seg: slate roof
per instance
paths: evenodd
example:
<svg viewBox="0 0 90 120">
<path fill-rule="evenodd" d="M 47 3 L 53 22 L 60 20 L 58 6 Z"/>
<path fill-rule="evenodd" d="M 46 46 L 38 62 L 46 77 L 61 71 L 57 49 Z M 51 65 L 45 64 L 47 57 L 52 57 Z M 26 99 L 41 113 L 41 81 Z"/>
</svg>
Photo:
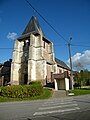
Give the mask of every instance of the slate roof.
<svg viewBox="0 0 90 120">
<path fill-rule="evenodd" d="M 19 38 L 20 39 L 25 38 L 23 37 L 28 37 L 30 34 L 31 33 L 39 34 L 43 36 L 44 37 L 45 36 L 44 33 L 41 28 L 38 21 L 37 21 L 36 17 L 32 16 L 24 31 L 22 34 Z"/>
<path fill-rule="evenodd" d="M 68 70 L 70 70 L 70 68 L 62 61 L 57 58 L 55 58 L 55 60 L 58 66 L 62 67 Z"/>
</svg>

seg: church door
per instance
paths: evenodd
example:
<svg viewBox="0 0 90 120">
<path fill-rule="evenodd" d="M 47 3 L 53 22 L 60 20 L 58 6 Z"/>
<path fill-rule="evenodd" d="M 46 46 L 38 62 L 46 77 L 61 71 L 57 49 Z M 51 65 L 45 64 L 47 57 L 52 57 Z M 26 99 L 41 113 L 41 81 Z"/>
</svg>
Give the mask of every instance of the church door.
<svg viewBox="0 0 90 120">
<path fill-rule="evenodd" d="M 25 74 L 24 77 L 24 84 L 27 84 L 28 80 L 28 74 Z"/>
</svg>

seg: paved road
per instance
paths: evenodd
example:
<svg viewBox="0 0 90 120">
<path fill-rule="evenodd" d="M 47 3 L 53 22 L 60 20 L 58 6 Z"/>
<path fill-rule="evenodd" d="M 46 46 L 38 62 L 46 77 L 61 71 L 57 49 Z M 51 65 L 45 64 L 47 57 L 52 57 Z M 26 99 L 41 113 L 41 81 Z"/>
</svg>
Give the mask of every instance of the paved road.
<svg viewBox="0 0 90 120">
<path fill-rule="evenodd" d="M 90 118 L 90 95 L 84 95 L 86 96 L 72 97 L 68 97 L 60 98 L 45 100 L 29 101 L 16 102 L 12 102 L 0 103 L 0 120 L 47 120 L 45 119 L 50 120 L 89 120 Z"/>
</svg>

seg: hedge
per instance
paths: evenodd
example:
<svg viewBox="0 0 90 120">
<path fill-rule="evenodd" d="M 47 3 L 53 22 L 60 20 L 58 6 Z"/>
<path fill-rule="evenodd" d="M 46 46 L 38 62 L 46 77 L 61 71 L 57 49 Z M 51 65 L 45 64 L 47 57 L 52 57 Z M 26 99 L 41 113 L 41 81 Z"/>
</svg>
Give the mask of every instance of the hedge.
<svg viewBox="0 0 90 120">
<path fill-rule="evenodd" d="M 42 94 L 43 90 L 42 85 L 41 86 L 40 82 L 35 82 L 37 83 L 34 82 L 29 85 L 17 85 L 7 86 L 1 87 L 0 95 L 4 97 L 17 98 L 24 98 L 38 96 Z"/>
</svg>

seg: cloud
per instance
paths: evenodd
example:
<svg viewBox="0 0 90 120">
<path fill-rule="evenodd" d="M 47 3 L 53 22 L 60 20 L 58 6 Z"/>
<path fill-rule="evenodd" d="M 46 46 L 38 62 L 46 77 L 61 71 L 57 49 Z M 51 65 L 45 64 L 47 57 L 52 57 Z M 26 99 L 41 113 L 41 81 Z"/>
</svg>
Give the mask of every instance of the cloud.
<svg viewBox="0 0 90 120">
<path fill-rule="evenodd" d="M 13 32 L 11 33 L 9 32 L 7 36 L 8 39 L 13 40 L 17 38 L 17 33 Z"/>
<path fill-rule="evenodd" d="M 90 67 L 90 50 L 87 50 L 82 53 L 77 53 L 73 56 L 72 57 L 72 61 L 73 69 L 79 70 L 83 69 L 87 69 L 85 68 Z M 69 65 L 69 60 L 67 62 Z"/>
</svg>

